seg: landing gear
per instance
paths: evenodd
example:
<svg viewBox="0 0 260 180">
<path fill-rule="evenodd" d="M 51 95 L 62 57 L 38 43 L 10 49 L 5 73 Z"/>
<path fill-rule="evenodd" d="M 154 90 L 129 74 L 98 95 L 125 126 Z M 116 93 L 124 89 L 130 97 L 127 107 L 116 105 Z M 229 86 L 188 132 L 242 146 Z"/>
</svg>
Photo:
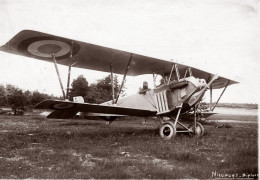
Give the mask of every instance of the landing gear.
<svg viewBox="0 0 260 180">
<path fill-rule="evenodd" d="M 201 123 L 196 122 L 196 127 L 194 123 L 189 126 L 189 129 L 193 132 L 189 132 L 189 135 L 192 136 L 198 137 L 203 136 L 204 132 L 205 132 L 204 128 Z"/>
<path fill-rule="evenodd" d="M 189 135 L 200 136 L 202 136 L 204 133 L 204 129 L 202 125 L 198 122 L 197 121 L 197 112 L 196 114 L 197 110 L 197 105 L 194 105 L 194 123 L 189 126 L 189 128 L 192 132 L 189 133 Z"/>
<path fill-rule="evenodd" d="M 182 107 L 179 107 L 179 109 L 177 113 L 176 118 L 169 116 L 166 118 L 160 117 L 162 124 L 159 129 L 160 136 L 165 139 L 167 140 L 171 139 L 175 137 L 177 132 L 186 133 L 187 133 L 191 136 L 198 137 L 203 135 L 205 130 L 204 131 L 204 127 L 198 122 L 197 121 L 196 107 L 194 105 L 194 122 L 188 126 L 188 127 L 179 121 L 179 118 L 181 110 Z M 177 124 L 181 127 L 183 128 L 178 130 L 176 128 Z M 173 122 L 169 121 L 172 120 Z M 168 120 L 165 120 L 166 119 Z"/>
<path fill-rule="evenodd" d="M 176 130 L 176 126 L 171 122 L 164 122 L 159 129 L 159 133 L 162 138 L 167 140 L 174 139 L 175 135 L 176 137 L 177 132 L 188 133 L 190 137 L 199 137 L 203 136 L 205 131 L 204 127 L 200 123 L 196 122 L 196 129 L 194 123 L 191 124 L 187 127 L 183 124 L 179 122 L 177 123 L 185 129 L 183 130 Z"/>
<path fill-rule="evenodd" d="M 176 118 L 177 119 L 175 119 L 171 117 L 167 118 L 168 120 L 165 122 L 162 117 L 160 118 L 162 122 L 162 125 L 159 130 L 160 136 L 165 139 L 168 140 L 175 137 L 177 132 L 176 128 L 181 110 L 181 105 L 178 110 L 178 112 Z M 170 119 L 174 120 L 174 123 L 170 122 Z"/>
<path fill-rule="evenodd" d="M 100 118 L 106 121 L 106 125 L 110 125 L 117 117 L 118 116 L 100 116 Z"/>
<path fill-rule="evenodd" d="M 173 123 L 169 122 L 165 122 L 167 123 L 162 123 L 164 124 L 160 127 L 159 132 L 161 137 L 167 140 L 168 140 L 175 137 L 176 133 L 176 128 Z"/>
</svg>

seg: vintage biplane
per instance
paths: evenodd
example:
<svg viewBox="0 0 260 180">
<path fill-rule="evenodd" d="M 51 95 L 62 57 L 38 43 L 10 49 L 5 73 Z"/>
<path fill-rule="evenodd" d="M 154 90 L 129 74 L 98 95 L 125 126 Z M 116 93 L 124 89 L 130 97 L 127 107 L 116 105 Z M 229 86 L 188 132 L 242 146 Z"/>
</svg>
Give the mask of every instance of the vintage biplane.
<svg viewBox="0 0 260 180">
<path fill-rule="evenodd" d="M 82 112 L 89 116 L 97 116 L 111 122 L 120 116 L 135 116 L 144 117 L 155 116 L 161 123 L 159 130 L 161 138 L 169 139 L 175 136 L 177 132 L 186 132 L 192 135 L 199 136 L 204 134 L 204 128 L 198 121 L 198 107 L 206 91 L 210 89 L 211 111 L 207 112 L 203 112 L 203 116 L 210 116 L 220 98 L 228 86 L 238 82 L 178 63 L 149 57 L 123 51 L 100 46 L 75 40 L 65 38 L 30 30 L 23 30 L 4 45 L 0 47 L 1 51 L 29 57 L 54 63 L 59 80 L 64 100 L 45 100 L 34 107 L 37 109 L 50 109 L 55 110 L 46 117 L 51 118 L 59 118 L 64 119 L 73 118 L 78 112 Z M 111 73 L 111 89 L 112 87 L 111 101 L 100 104 L 85 103 L 82 97 L 74 97 L 73 101 L 68 101 L 71 69 L 73 67 L 83 68 Z M 153 75 L 155 83 L 157 75 L 161 75 L 162 78 L 160 86 L 155 86 L 153 90 L 149 89 L 146 84 L 142 91 L 134 95 L 122 98 L 119 98 L 126 76 L 134 76 L 148 74 Z M 67 89 L 64 89 L 59 73 L 58 64 L 64 65 L 68 66 L 68 72 Z M 114 93 L 113 73 L 124 75 L 118 95 Z M 219 89 L 224 88 L 216 103 L 213 106 L 212 99 L 212 89 Z M 179 121 L 188 115 L 193 117 L 191 122 L 187 125 Z M 182 130 L 177 129 L 177 124 Z"/>
</svg>

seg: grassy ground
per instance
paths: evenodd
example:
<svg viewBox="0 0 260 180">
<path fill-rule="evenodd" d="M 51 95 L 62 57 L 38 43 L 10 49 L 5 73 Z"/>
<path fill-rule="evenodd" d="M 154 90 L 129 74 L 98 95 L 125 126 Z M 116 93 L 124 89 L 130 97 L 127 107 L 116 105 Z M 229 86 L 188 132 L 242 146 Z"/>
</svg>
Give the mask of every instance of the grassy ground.
<svg viewBox="0 0 260 180">
<path fill-rule="evenodd" d="M 158 132 L 158 123 L 154 120 L 148 120 L 147 125 L 142 125 L 143 120 L 123 121 L 116 121 L 107 127 L 103 121 L 65 120 L 52 120 L 46 119 L 40 116 L 26 116 L 22 117 L 6 116 L 0 116 L 0 178 L 116 178 L 157 178 L 212 178 L 213 173 L 229 174 L 258 173 L 257 123 L 246 123 L 248 124 L 233 123 L 228 126 L 219 126 L 223 128 L 216 128 L 216 123 L 204 125 L 206 132 L 204 136 L 200 138 L 190 137 L 185 134 L 178 134 L 174 140 L 167 141 L 160 138 Z"/>
</svg>

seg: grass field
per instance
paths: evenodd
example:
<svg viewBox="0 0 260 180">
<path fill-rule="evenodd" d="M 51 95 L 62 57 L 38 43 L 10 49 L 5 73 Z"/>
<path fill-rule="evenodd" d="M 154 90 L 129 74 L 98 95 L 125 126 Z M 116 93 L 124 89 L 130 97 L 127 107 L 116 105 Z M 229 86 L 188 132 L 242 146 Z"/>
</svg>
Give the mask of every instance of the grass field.
<svg viewBox="0 0 260 180">
<path fill-rule="evenodd" d="M 216 126 L 216 123 L 208 123 L 208 125 L 204 125 L 206 132 L 204 136 L 200 138 L 190 137 L 186 134 L 178 134 L 174 140 L 167 141 L 160 138 L 158 131 L 158 123 L 154 119 L 148 120 L 146 125 L 142 125 L 143 120 L 122 120 L 116 121 L 107 127 L 104 121 L 64 120 L 50 120 L 40 116 L 0 116 L 0 178 L 88 178 L 147 178 L 151 179 L 166 178 L 212 178 L 213 173 L 224 174 L 258 174 L 258 131 L 257 122 L 253 123 L 231 123 L 226 126 Z"/>
<path fill-rule="evenodd" d="M 258 109 L 258 104 L 254 104 L 242 103 L 218 103 L 216 107 L 232 108 L 237 108 L 252 109 Z M 208 103 L 207 105 L 209 105 Z"/>
</svg>

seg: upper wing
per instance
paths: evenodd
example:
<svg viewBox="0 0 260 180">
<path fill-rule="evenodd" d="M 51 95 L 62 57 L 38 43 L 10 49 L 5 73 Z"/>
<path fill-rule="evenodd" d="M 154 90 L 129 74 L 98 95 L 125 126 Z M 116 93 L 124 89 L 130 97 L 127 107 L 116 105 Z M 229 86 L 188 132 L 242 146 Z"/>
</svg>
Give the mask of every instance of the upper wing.
<svg viewBox="0 0 260 180">
<path fill-rule="evenodd" d="M 58 64 L 68 65 L 72 61 L 78 61 L 74 66 L 75 67 L 90 69 L 107 72 L 110 72 L 110 64 L 113 64 L 113 72 L 119 74 L 123 74 L 128 63 L 131 53 L 83 42 L 34 31 L 28 30 L 24 30 L 20 32 L 8 42 L 4 45 L 0 47 L 0 50 L 10 53 L 47 61 L 52 62 L 52 55 L 54 53 Z M 170 73 L 172 64 L 173 62 L 163 60 L 140 55 L 132 53 L 133 54 L 128 75 L 134 76 L 144 74 L 149 74 L 156 73 L 154 74 Z M 222 77 L 219 77 L 212 85 L 213 89 L 225 87 L 228 81 L 230 85 L 238 82 Z M 195 77 L 209 81 L 212 74 L 192 67 L 192 72 Z M 188 66 L 180 64 L 178 64 L 180 75 L 183 76 Z M 72 54 L 73 58 L 69 58 Z"/>
<path fill-rule="evenodd" d="M 106 114 L 117 115 L 122 115 L 139 116 L 143 117 L 156 115 L 156 111 L 145 110 L 139 109 L 128 108 L 116 106 L 112 106 L 96 104 L 81 103 L 77 103 L 68 101 L 54 100 L 45 100 L 34 107 L 37 109 L 51 109 L 55 110 L 55 116 L 61 116 L 62 113 L 65 117 L 66 117 L 71 115 L 72 117 L 78 112 L 100 113 Z M 63 113 L 67 111 L 67 114 L 64 114 Z"/>
</svg>

